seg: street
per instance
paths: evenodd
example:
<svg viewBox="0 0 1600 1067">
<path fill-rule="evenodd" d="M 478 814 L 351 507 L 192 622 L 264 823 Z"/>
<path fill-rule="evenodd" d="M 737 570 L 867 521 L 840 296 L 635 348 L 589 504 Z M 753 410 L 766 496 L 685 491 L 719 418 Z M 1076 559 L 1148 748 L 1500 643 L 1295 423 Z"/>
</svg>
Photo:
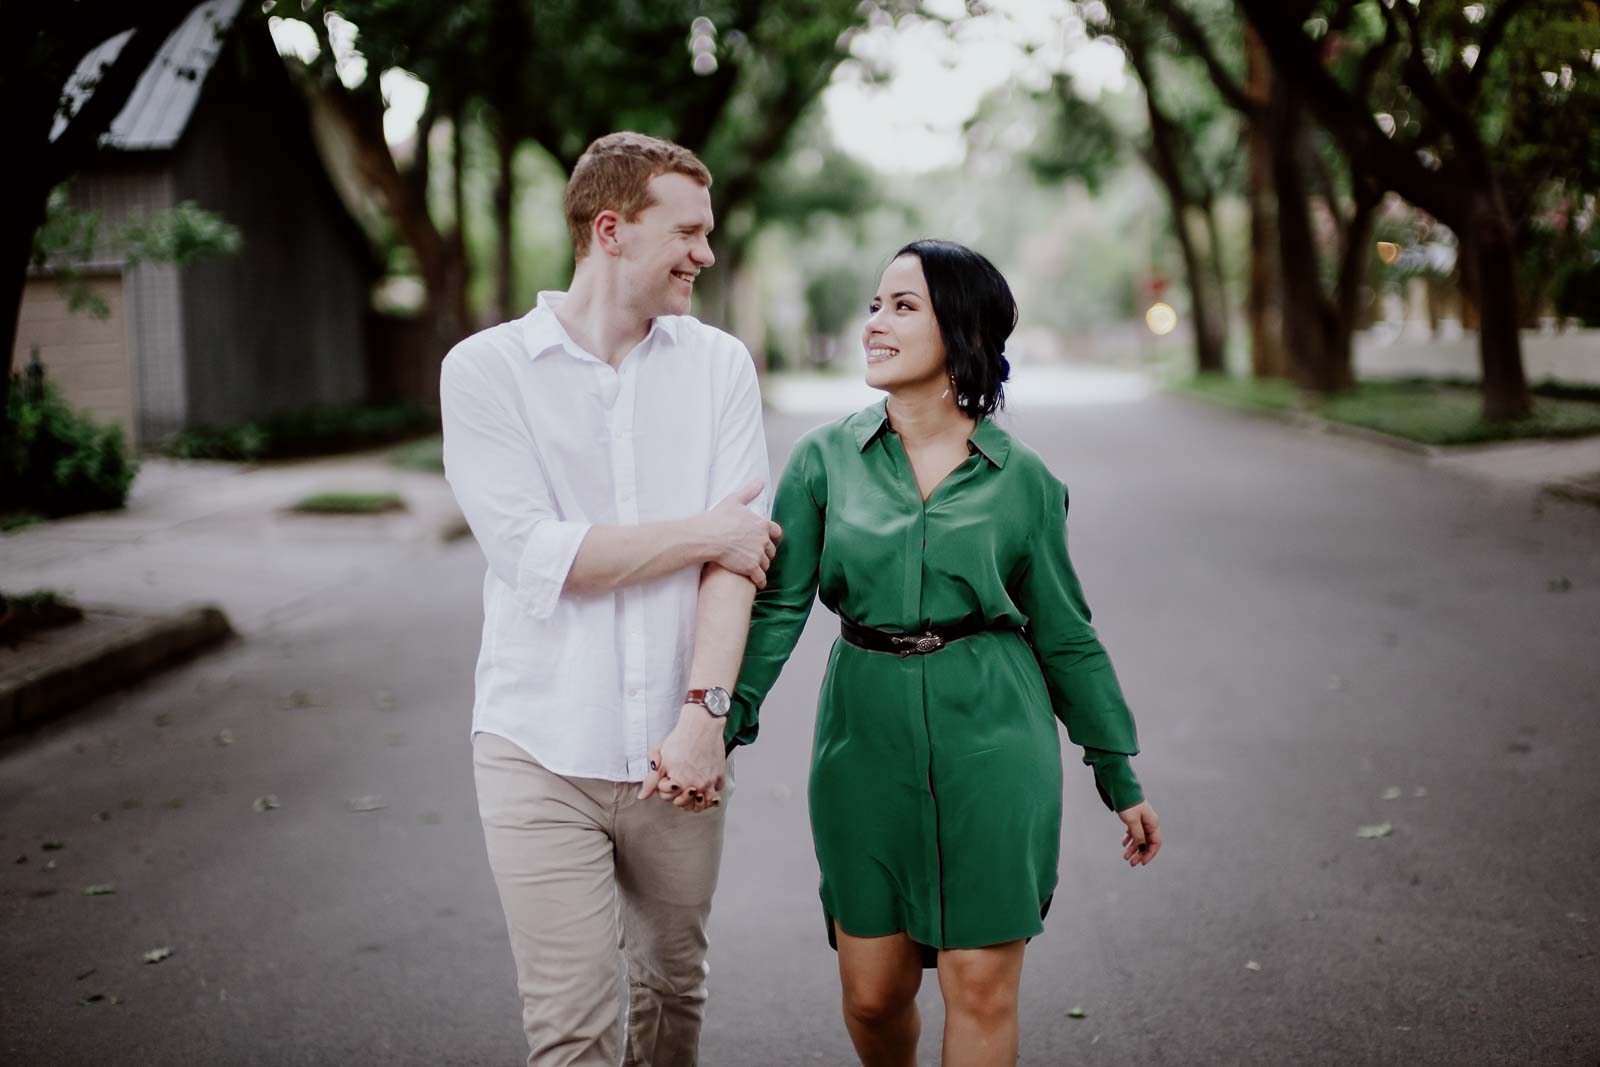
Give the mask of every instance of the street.
<svg viewBox="0 0 1600 1067">
<path fill-rule="evenodd" d="M 1378 447 L 1155 395 L 1132 394 L 1093 405 L 1020 404 L 1008 423 L 1070 487 L 1070 551 L 1138 722 L 1144 751 L 1134 761 L 1167 839 L 1152 867 L 1120 864 L 1120 828 L 1069 747 L 1060 881 L 1044 934 L 1029 946 L 1021 998 L 1024 1064 L 1600 1064 L 1600 645 L 1600 511 L 1550 501 Z M 0 1053 L 7 1064 L 514 1064 L 525 1056 L 508 945 L 475 811 L 468 734 L 484 565 L 475 544 L 406 531 L 369 545 L 355 522 L 266 521 L 242 505 L 129 543 L 82 571 L 125 598 L 137 592 L 139 567 L 204 570 L 243 636 L 233 645 L 0 748 Z M 763 713 L 760 743 L 739 753 L 712 938 L 710 1009 L 701 1048 L 709 1067 L 854 1063 L 839 1011 L 835 959 L 824 938 L 804 795 L 815 695 L 836 622 L 819 609 Z M 75 565 L 26 530 L 37 571 L 7 572 L 6 582 L 62 584 Z M 767 431 L 778 470 L 797 436 L 826 415 L 770 414 Z M 922 1062 L 938 1063 L 938 981 L 924 981 Z"/>
</svg>

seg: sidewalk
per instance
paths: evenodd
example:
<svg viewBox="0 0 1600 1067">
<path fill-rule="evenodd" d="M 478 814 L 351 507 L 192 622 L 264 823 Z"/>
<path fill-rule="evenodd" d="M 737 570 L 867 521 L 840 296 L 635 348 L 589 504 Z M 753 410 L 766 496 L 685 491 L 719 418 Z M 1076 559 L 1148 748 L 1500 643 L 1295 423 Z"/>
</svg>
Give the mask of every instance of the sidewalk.
<svg viewBox="0 0 1600 1067">
<path fill-rule="evenodd" d="M 448 487 L 439 475 L 391 467 L 387 449 L 321 460 L 258 466 L 145 458 L 126 508 L 37 525 L 0 537 L 0 573 L 8 590 L 53 589 L 84 605 L 135 607 L 145 612 L 173 611 L 201 602 L 218 603 L 240 633 L 248 635 L 292 615 L 313 593 L 325 593 L 381 568 L 403 581 L 403 560 L 434 545 L 460 517 Z M 408 511 L 370 516 L 298 515 L 286 509 L 305 497 L 320 492 L 396 492 L 407 501 Z"/>
</svg>

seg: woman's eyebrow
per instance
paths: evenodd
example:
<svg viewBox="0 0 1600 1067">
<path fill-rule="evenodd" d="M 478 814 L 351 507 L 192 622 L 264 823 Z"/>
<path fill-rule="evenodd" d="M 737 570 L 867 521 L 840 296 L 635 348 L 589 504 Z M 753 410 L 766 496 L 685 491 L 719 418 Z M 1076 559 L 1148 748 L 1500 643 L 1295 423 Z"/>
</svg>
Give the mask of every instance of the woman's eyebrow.
<svg viewBox="0 0 1600 1067">
<path fill-rule="evenodd" d="M 892 300 L 907 296 L 920 298 L 920 294 L 914 291 L 899 291 L 891 295 Z"/>
</svg>

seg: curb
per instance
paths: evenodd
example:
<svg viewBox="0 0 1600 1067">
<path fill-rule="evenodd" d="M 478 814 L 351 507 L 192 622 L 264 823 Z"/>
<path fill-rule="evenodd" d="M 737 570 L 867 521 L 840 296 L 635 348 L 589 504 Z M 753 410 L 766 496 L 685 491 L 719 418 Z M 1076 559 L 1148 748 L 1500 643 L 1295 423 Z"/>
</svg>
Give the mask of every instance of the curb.
<svg viewBox="0 0 1600 1067">
<path fill-rule="evenodd" d="M 203 605 L 170 615 L 134 617 L 128 625 L 86 646 L 44 652 L 39 662 L 0 681 L 0 736 L 14 735 L 45 721 L 60 717 L 103 695 L 188 660 L 200 652 L 233 636 L 235 632 L 220 607 Z M 90 609 L 89 615 L 110 615 Z"/>
<path fill-rule="evenodd" d="M 1441 446 L 1429 445 L 1380 431 L 1330 420 L 1308 412 L 1257 407 L 1169 388 L 1164 390 L 1164 394 L 1205 406 L 1274 421 L 1308 431 L 1346 437 L 1381 446 L 1425 459 L 1430 459 L 1449 454 L 1449 450 Z"/>
<path fill-rule="evenodd" d="M 1564 480 L 1545 484 L 1541 488 L 1541 494 L 1570 502 L 1600 508 L 1600 474 L 1585 478 Z"/>
</svg>

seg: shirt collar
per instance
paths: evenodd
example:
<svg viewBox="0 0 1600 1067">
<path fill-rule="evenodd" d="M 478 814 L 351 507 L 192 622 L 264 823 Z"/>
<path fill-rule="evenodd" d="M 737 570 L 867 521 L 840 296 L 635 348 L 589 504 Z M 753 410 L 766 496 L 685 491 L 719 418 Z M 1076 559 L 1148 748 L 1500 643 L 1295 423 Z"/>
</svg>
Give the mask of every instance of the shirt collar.
<svg viewBox="0 0 1600 1067">
<path fill-rule="evenodd" d="M 540 291 L 534 308 L 522 318 L 523 337 L 530 359 L 535 359 L 555 349 L 563 348 L 575 355 L 583 354 L 592 356 L 570 336 L 555 313 L 555 309 L 566 300 L 568 294 L 563 291 Z M 677 316 L 658 316 L 653 319 L 650 331 L 646 335 L 645 342 L 658 335 L 675 344 L 679 338 L 679 324 Z"/>
<path fill-rule="evenodd" d="M 1011 447 L 1010 436 L 988 417 L 979 420 L 969 440 L 969 446 L 996 468 L 1003 468 Z M 862 452 L 889 429 L 885 399 L 850 417 L 851 428 L 859 447 Z"/>
</svg>

